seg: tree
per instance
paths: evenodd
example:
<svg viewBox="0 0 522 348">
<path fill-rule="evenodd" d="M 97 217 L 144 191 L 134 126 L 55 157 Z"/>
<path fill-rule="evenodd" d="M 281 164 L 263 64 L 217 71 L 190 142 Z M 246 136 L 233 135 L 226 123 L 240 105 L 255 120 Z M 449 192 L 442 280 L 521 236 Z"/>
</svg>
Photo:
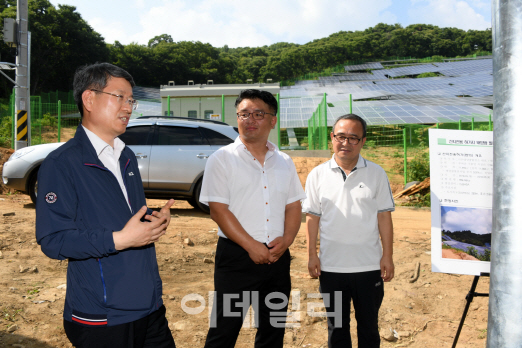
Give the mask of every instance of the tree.
<svg viewBox="0 0 522 348">
<path fill-rule="evenodd" d="M 161 35 L 153 37 L 155 38 L 150 39 L 148 43 L 148 47 L 151 48 L 156 46 L 160 43 L 163 42 L 168 43 L 172 43 L 174 42 L 170 34 L 163 34 Z"/>
</svg>

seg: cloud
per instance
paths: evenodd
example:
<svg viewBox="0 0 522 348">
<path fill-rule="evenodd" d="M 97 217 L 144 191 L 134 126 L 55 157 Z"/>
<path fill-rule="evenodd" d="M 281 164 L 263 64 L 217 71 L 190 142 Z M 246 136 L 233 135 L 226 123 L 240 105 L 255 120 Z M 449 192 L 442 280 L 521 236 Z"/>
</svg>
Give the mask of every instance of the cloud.
<svg viewBox="0 0 522 348">
<path fill-rule="evenodd" d="M 115 21 L 106 22 L 103 18 L 96 17 L 89 20 L 88 24 L 96 31 L 101 34 L 104 38 L 106 43 L 113 43 L 116 41 L 125 42 L 128 38 L 126 31 L 125 25 L 123 22 Z"/>
<path fill-rule="evenodd" d="M 442 217 L 441 224 L 443 230 L 456 231 L 469 230 L 474 233 L 481 234 L 491 233 L 492 229 L 492 210 L 490 209 L 455 208 L 446 212 Z"/>
<path fill-rule="evenodd" d="M 397 23 L 397 16 L 386 10 L 391 4 L 392 0 L 368 0 L 364 2 L 356 0 L 339 1 L 335 0 L 288 0 L 283 2 L 275 0 L 267 0 L 260 2 L 225 0 L 206 0 L 194 2 L 176 1 L 165 1 L 144 11 L 140 16 L 141 31 L 130 38 L 144 44 L 154 36 L 166 33 L 171 35 L 175 41 L 199 41 L 220 47 L 226 44 L 232 47 L 261 46 L 283 41 L 303 44 L 312 40 L 321 38 L 342 30 L 363 30 L 380 22 Z"/>
<path fill-rule="evenodd" d="M 489 2 L 478 0 L 470 0 L 466 1 L 458 0 L 411 0 L 411 6 L 408 12 L 410 24 L 424 23 L 436 25 L 440 27 L 456 27 L 465 30 L 484 30 L 491 27 L 491 23 L 490 6 Z"/>
</svg>

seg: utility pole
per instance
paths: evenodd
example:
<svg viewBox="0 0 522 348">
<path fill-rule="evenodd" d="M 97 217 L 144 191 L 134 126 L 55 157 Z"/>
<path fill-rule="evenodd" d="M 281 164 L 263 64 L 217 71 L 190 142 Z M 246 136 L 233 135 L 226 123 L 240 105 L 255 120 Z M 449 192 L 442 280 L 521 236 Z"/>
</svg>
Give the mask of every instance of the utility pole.
<svg viewBox="0 0 522 348">
<path fill-rule="evenodd" d="M 522 112 L 522 102 L 520 98 L 522 90 L 522 9 L 522 0 L 493 0 L 492 4 L 494 104 L 494 124 L 493 217 L 491 251 L 491 270 L 487 341 L 487 348 L 522 347 L 522 213 L 522 185 L 519 174 L 519 168 L 522 151 L 519 142 L 522 125 L 520 117 Z"/>
<path fill-rule="evenodd" d="M 28 28 L 28 0 L 17 0 L 17 17 L 16 21 L 17 33 L 17 40 L 16 45 L 17 49 L 16 64 L 15 106 L 16 118 L 16 129 L 15 150 L 25 147 L 30 145 L 30 120 L 29 113 L 30 105 L 29 82 L 29 51 Z"/>
</svg>

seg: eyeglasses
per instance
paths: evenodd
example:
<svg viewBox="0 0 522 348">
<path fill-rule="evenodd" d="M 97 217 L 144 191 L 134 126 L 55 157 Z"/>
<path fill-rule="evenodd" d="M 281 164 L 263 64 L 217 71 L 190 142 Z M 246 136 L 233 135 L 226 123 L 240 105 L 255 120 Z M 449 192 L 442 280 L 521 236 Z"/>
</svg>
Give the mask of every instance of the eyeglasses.
<svg viewBox="0 0 522 348">
<path fill-rule="evenodd" d="M 100 90 L 95 89 L 91 89 L 89 90 L 93 91 L 106 94 L 117 97 L 120 104 L 128 104 L 131 108 L 133 110 L 137 110 L 138 106 L 138 101 L 130 98 L 125 101 L 123 101 L 125 97 L 123 95 L 119 95 L 102 91 Z"/>
<path fill-rule="evenodd" d="M 348 137 L 340 135 L 333 135 L 337 142 L 338 141 L 340 143 L 345 143 L 343 142 L 348 141 L 349 144 L 353 145 L 357 145 L 360 141 L 362 139 L 355 137 Z"/>
<path fill-rule="evenodd" d="M 250 113 L 246 112 L 241 112 L 237 113 L 237 117 L 241 119 L 242 120 L 246 120 L 251 116 L 252 116 L 254 120 L 262 120 L 266 114 L 275 116 L 275 114 L 261 111 L 257 111 L 257 112 Z"/>
</svg>

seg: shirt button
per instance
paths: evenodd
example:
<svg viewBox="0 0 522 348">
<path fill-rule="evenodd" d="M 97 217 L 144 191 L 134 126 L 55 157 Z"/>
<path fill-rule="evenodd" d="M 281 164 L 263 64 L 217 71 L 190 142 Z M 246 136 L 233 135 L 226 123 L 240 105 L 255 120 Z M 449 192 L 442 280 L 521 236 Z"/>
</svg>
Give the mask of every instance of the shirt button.
<svg viewBox="0 0 522 348">
<path fill-rule="evenodd" d="M 264 188 L 266 189 L 266 185 Z"/>
<path fill-rule="evenodd" d="M 266 220 L 269 221 L 269 219 Z"/>
<path fill-rule="evenodd" d="M 266 202 L 266 206 L 268 203 L 269 202 Z"/>
</svg>

